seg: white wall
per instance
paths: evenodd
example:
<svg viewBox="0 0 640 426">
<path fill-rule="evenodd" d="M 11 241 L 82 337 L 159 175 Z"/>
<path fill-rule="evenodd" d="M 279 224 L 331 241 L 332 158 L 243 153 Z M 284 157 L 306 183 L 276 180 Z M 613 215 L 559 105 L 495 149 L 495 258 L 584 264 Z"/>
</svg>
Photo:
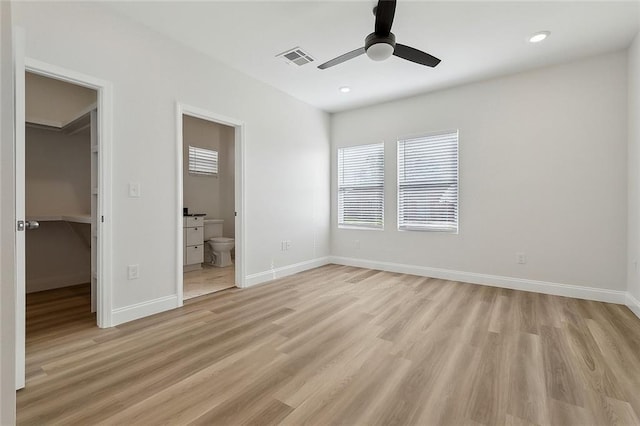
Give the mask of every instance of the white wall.
<svg viewBox="0 0 640 426">
<path fill-rule="evenodd" d="M 329 249 L 329 184 L 326 171 L 329 167 L 329 119 L 327 114 L 138 25 L 132 23 L 93 3 L 45 3 L 15 3 L 16 23 L 27 30 L 27 57 L 73 70 L 112 82 L 114 91 L 113 164 L 113 203 L 112 207 L 113 251 L 113 291 L 114 309 L 176 295 L 177 261 L 177 194 L 175 150 L 176 138 L 175 110 L 177 101 L 242 121 L 246 124 L 245 177 L 246 219 L 246 274 L 256 274 L 270 270 L 272 258 L 277 268 L 328 256 Z M 140 182 L 142 197 L 134 199 L 126 197 L 128 182 Z M 140 279 L 127 281 L 126 274 L 128 264 L 140 264 Z M 292 249 L 284 255 L 280 250 L 280 242 L 283 238 L 293 240 Z"/>
<path fill-rule="evenodd" d="M 332 254 L 339 257 L 363 259 L 503 277 L 510 277 L 622 291 L 626 289 L 625 276 L 627 181 L 626 171 L 627 99 L 626 56 L 624 51 L 601 56 L 334 115 L 332 119 Z M 444 233 L 400 232 L 396 231 L 396 165 L 395 142 L 397 137 L 447 129 L 459 129 L 460 186 L 459 235 Z M 386 142 L 385 231 L 336 229 L 336 147 L 379 142 Z M 528 260 L 525 265 L 516 265 L 516 252 L 525 252 Z"/>
<path fill-rule="evenodd" d="M 14 101 L 13 64 L 11 2 L 0 2 L 0 326 L 0 425 L 14 425 L 16 408 L 15 401 L 15 279 L 14 235 L 14 183 L 13 179 Z"/>
<path fill-rule="evenodd" d="M 628 267 L 627 274 L 628 292 L 636 300 L 630 300 L 629 306 L 640 316 L 640 265 L 637 264 L 640 260 L 640 117 L 640 33 L 629 48 L 628 57 L 628 150 L 628 198 L 629 202 L 628 221 Z"/>
</svg>

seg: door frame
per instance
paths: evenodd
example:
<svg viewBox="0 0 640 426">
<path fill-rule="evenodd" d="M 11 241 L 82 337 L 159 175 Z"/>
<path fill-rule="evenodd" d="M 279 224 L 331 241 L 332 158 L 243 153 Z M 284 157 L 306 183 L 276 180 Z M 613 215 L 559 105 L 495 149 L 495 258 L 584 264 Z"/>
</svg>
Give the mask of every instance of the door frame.
<svg viewBox="0 0 640 426">
<path fill-rule="evenodd" d="M 112 216 L 112 140 L 113 104 L 113 88 L 111 82 L 31 58 L 24 57 L 24 72 L 29 72 L 95 90 L 97 91 L 98 141 L 98 171 L 97 224 L 97 295 L 97 325 L 101 328 L 112 327 Z"/>
<path fill-rule="evenodd" d="M 18 173 L 24 174 L 24 150 L 25 138 L 24 129 L 26 124 L 25 109 L 25 90 L 24 85 L 25 73 L 28 72 L 96 90 L 97 94 L 98 124 L 98 188 L 97 229 L 98 242 L 97 251 L 97 325 L 101 328 L 112 327 L 112 231 L 111 226 L 112 184 L 111 150 L 112 140 L 112 86 L 110 82 L 24 56 L 16 54 L 16 84 L 21 84 L 21 88 L 16 88 L 16 135 L 14 152 L 16 153 L 15 164 L 16 182 Z M 25 387 L 25 364 L 26 360 L 25 335 L 26 312 L 25 299 L 26 291 L 24 253 L 16 253 L 16 390 Z M 16 201 L 20 196 L 24 201 L 24 194 L 18 195 L 17 181 L 14 190 L 16 194 Z M 14 220 L 25 220 L 24 211 Z M 24 32 L 20 37 L 20 42 L 24 44 Z"/>
<path fill-rule="evenodd" d="M 177 240 L 176 272 L 177 293 L 179 306 L 183 306 L 183 189 L 183 115 L 201 119 L 234 128 L 234 150 L 235 154 L 234 163 L 234 189 L 235 219 L 235 286 L 241 288 L 245 288 L 245 224 L 244 209 L 245 201 L 244 196 L 245 192 L 244 173 L 245 125 L 242 121 L 224 116 L 204 109 L 183 103 L 177 101 L 176 106 L 176 168 L 177 172 L 176 179 L 177 185 L 176 234 Z"/>
</svg>

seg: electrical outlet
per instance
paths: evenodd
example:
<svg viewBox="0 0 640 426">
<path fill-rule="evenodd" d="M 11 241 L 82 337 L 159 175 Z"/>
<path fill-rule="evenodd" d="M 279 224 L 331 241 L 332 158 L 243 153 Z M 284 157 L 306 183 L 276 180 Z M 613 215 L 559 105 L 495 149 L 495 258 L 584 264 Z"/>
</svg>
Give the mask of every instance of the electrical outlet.
<svg viewBox="0 0 640 426">
<path fill-rule="evenodd" d="M 139 267 L 138 263 L 133 265 L 128 265 L 128 273 L 127 275 L 129 280 L 139 279 Z"/>
<path fill-rule="evenodd" d="M 275 269 L 275 263 L 273 257 L 271 260 L 271 268 L 272 270 Z"/>
<path fill-rule="evenodd" d="M 290 250 L 292 243 L 292 241 L 290 240 L 286 240 L 285 243 L 285 250 Z"/>
<path fill-rule="evenodd" d="M 129 197 L 132 198 L 139 198 L 141 194 L 140 185 L 139 183 L 129 183 L 128 188 Z"/>
<path fill-rule="evenodd" d="M 524 253 L 518 252 L 520 253 L 516 253 L 516 262 L 519 264 L 526 264 L 526 254 Z"/>
</svg>

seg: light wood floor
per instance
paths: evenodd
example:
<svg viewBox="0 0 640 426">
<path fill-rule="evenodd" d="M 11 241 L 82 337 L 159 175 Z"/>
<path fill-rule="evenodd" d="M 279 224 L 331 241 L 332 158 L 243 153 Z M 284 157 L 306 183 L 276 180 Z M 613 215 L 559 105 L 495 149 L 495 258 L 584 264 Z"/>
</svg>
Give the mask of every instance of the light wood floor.
<svg viewBox="0 0 640 426">
<path fill-rule="evenodd" d="M 528 424 L 585 425 L 640 424 L 640 320 L 624 306 L 543 295 L 335 265 L 329 265 L 247 290 L 234 289 L 194 299 L 182 308 L 102 331 L 93 326 L 94 318 L 76 306 L 87 303 L 88 292 L 78 287 L 64 298 L 58 293 L 28 295 L 28 387 L 18 393 L 18 420 L 20 424 L 224 424 L 315 424 L 524 425 Z M 60 298 L 56 306 L 49 297 Z"/>
<path fill-rule="evenodd" d="M 230 288 L 235 287 L 235 265 L 224 267 L 217 267 L 204 263 L 202 269 L 183 273 L 183 299 L 185 300 L 223 290 Z"/>
</svg>

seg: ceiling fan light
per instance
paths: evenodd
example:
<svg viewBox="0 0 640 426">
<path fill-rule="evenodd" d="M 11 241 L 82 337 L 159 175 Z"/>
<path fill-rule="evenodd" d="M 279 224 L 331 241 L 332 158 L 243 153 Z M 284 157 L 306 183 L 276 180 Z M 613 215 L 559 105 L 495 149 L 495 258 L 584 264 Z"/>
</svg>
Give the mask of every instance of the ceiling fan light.
<svg viewBox="0 0 640 426">
<path fill-rule="evenodd" d="M 382 61 L 388 58 L 393 54 L 394 50 L 394 46 L 387 43 L 382 42 L 373 44 L 367 48 L 366 53 L 369 58 L 375 61 Z"/>
</svg>

